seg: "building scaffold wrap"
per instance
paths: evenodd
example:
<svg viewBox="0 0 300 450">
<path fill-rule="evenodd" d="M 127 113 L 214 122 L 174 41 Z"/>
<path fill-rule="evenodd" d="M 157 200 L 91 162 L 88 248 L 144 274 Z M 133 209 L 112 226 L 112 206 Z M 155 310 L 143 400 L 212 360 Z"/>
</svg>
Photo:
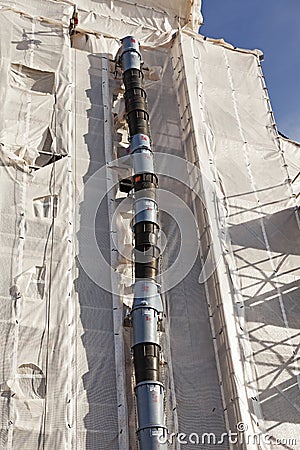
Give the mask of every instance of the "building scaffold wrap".
<svg viewBox="0 0 300 450">
<path fill-rule="evenodd" d="M 210 39 L 198 33 L 202 21 L 200 0 L 77 0 L 0 0 L 0 380 L 0 450 L 300 450 L 300 419 L 299 335 L 300 325 L 299 278 L 300 272 L 299 201 L 300 145 L 278 133 L 262 70 L 262 51 L 237 48 L 221 39 Z"/>
</svg>

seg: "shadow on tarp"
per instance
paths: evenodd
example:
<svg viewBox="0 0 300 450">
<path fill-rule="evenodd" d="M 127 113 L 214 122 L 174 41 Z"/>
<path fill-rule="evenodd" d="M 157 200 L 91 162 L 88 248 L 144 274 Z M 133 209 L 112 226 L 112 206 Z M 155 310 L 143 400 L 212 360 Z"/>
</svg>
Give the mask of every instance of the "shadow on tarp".
<svg viewBox="0 0 300 450">
<path fill-rule="evenodd" d="M 267 430 L 271 437 L 273 432 L 278 439 L 281 423 L 300 424 L 300 394 L 298 381 L 296 375 L 296 361 L 299 350 L 300 323 L 300 285 L 296 275 L 297 268 L 293 262 L 295 256 L 300 254 L 300 236 L 294 208 L 290 208 L 262 217 L 266 235 L 263 234 L 262 218 L 231 226 L 229 232 L 238 266 L 240 281 L 240 291 L 244 298 L 243 302 L 236 308 L 243 308 L 242 312 L 246 322 L 255 365 L 255 375 L 259 397 L 251 400 L 259 400 L 263 418 L 267 422 L 271 424 Z M 267 253 L 265 235 L 269 246 Z M 259 250 L 256 254 L 248 249 Z"/>
<path fill-rule="evenodd" d="M 299 300 L 300 296 L 300 285 L 298 279 L 290 283 L 283 283 L 275 279 L 277 273 L 268 277 L 253 280 L 253 286 L 258 291 L 250 296 L 244 295 L 244 300 L 243 304 L 246 311 L 251 311 L 253 320 L 259 322 L 280 327 L 284 325 L 284 319 L 279 299 L 281 299 L 285 308 L 286 318 L 290 329 L 299 329 L 300 323 L 300 304 Z"/>
<path fill-rule="evenodd" d="M 265 420 L 269 422 L 270 425 L 266 427 L 266 430 L 271 437 L 274 433 L 278 439 L 278 432 L 275 433 L 276 428 L 280 428 L 282 422 L 293 424 L 300 424 L 300 416 L 299 412 L 300 406 L 300 395 L 299 386 L 295 372 L 291 370 L 290 376 L 285 381 L 281 382 L 279 380 L 283 370 L 289 370 L 287 362 L 280 370 L 273 374 L 274 382 L 271 386 L 260 390 L 259 400 L 260 400 L 262 407 L 262 413 Z M 295 438 L 299 439 L 299 435 L 292 435 L 292 430 L 289 436 L 282 436 L 282 438 Z M 265 362 L 264 364 L 269 364 L 272 370 L 273 364 Z M 290 363 L 292 367 L 292 358 L 290 358 Z M 260 384 L 259 379 L 257 384 Z"/>
<path fill-rule="evenodd" d="M 233 245 L 239 245 L 246 248 L 255 248 L 261 250 L 267 250 L 262 227 L 262 220 L 265 229 L 271 253 L 274 252 L 285 254 L 300 255 L 300 238 L 299 227 L 296 218 L 294 208 L 289 208 L 272 214 L 267 214 L 260 218 L 229 227 L 230 239 Z"/>
<path fill-rule="evenodd" d="M 112 295 L 93 282 L 77 260 L 78 276 L 76 280 L 76 290 L 78 294 L 80 307 L 80 319 L 84 332 L 81 337 L 87 361 L 88 370 L 82 377 L 84 392 L 82 392 L 83 402 L 88 401 L 88 412 L 83 419 L 84 423 L 85 444 L 85 450 L 104 449 L 118 450 L 118 412 L 115 365 L 113 313 Z M 89 153 L 89 167 L 83 178 L 84 184 L 105 162 L 105 157 L 103 145 L 104 139 L 103 103 L 102 94 L 102 58 L 107 58 L 107 54 L 88 55 L 90 63 L 89 71 L 90 89 L 86 89 L 86 94 L 90 101 L 90 109 L 86 111 L 88 122 L 88 132 L 84 137 Z M 107 201 L 105 197 L 98 210 L 94 224 L 90 224 L 93 232 L 95 232 L 99 248 L 106 260 L 110 261 L 109 223 L 108 216 Z M 88 193 L 84 192 L 79 208 L 80 220 L 80 228 L 77 235 L 79 246 L 79 258 L 82 247 L 88 245 L 84 238 L 85 234 L 81 229 L 87 223 L 83 219 L 85 212 L 85 203 L 89 202 Z M 80 398 L 78 398 L 78 408 L 80 408 Z M 84 110 L 79 112 L 84 115 Z"/>
</svg>

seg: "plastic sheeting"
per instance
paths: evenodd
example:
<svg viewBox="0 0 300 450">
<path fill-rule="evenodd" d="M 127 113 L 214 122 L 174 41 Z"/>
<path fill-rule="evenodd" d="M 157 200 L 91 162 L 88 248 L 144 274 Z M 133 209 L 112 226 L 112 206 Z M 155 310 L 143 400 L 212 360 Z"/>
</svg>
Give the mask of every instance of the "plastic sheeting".
<svg viewBox="0 0 300 450">
<path fill-rule="evenodd" d="M 225 310 L 232 360 L 238 387 L 237 393 L 240 398 L 240 411 L 243 422 L 247 423 L 244 416 L 246 410 L 252 414 L 254 428 L 247 424 L 249 435 L 264 432 L 269 434 L 271 443 L 286 439 L 296 439 L 299 433 L 299 376 L 297 367 L 298 353 L 299 313 L 298 309 L 299 271 L 299 217 L 287 161 L 281 139 L 278 135 L 261 70 L 259 59 L 250 54 L 236 52 L 205 41 L 182 36 L 182 57 L 186 67 L 185 76 L 191 100 L 191 113 L 196 129 L 199 163 L 218 194 L 212 206 L 212 215 L 217 206 L 219 210 L 217 227 L 223 243 L 223 254 L 219 268 L 220 288 Z M 234 333 L 241 344 L 235 349 L 232 337 Z M 236 315 L 236 329 L 231 325 L 231 314 Z M 296 165 L 298 160 L 288 157 Z M 213 234 L 212 240 L 217 239 L 217 234 Z M 229 308 L 233 302 L 234 309 Z"/>
<path fill-rule="evenodd" d="M 300 183 L 300 150 L 299 152 L 300 147 L 299 143 L 288 139 L 281 136 L 280 139 L 280 148 L 282 149 L 289 172 L 289 181 L 292 186 L 293 193 L 295 196 L 298 207 L 299 205 Z"/>
<path fill-rule="evenodd" d="M 107 36 L 120 38 L 129 34 L 138 34 L 140 42 L 152 47 L 169 41 L 173 33 L 180 27 L 187 26 L 197 32 L 202 23 L 201 6 L 201 0 L 156 1 L 138 2 L 115 0 L 111 1 L 81 0 L 74 2 L 66 0 L 47 0 L 46 4 L 36 0 L 32 0 L 27 4 L 21 0 L 14 1 L 2 0 L 0 5 L 2 9 L 8 9 L 28 17 L 34 17 L 55 24 L 69 26 L 75 4 L 79 11 L 80 19 L 78 30 L 90 34 L 102 34 Z"/>
<path fill-rule="evenodd" d="M 2 7 L 0 11 L 2 23 L 6 23 L 1 29 L 1 93 L 3 104 L 1 111 L 1 153 L 7 160 L 18 164 L 33 165 L 40 151 L 51 151 L 52 142 L 55 142 L 56 152 L 63 155 L 67 154 L 66 139 L 61 136 L 67 136 L 66 125 L 66 99 L 60 94 L 60 90 L 65 88 L 65 75 L 62 71 L 64 58 L 68 47 L 66 43 L 67 36 L 62 24 L 55 24 L 17 13 L 10 9 Z"/>
<path fill-rule="evenodd" d="M 121 38 L 126 35 L 134 34 L 138 35 L 141 43 L 153 47 L 160 43 L 161 44 L 169 40 L 171 36 L 178 28 L 187 25 L 197 31 L 202 21 L 201 10 L 201 2 L 197 0 L 181 1 L 160 1 L 154 0 L 145 2 L 117 1 L 119 0 L 107 1 L 81 0 L 77 2 L 80 12 L 80 21 L 79 28 L 84 31 L 100 33 L 108 36 Z"/>
<path fill-rule="evenodd" d="M 299 384 L 297 367 L 299 324 L 299 240 L 297 199 L 298 145 L 278 136 L 259 62 L 259 53 L 234 49 L 221 42 L 205 40 L 188 27 L 173 36 L 179 25 L 185 25 L 192 6 L 189 2 L 152 2 L 135 7 L 127 2 L 79 2 L 80 32 L 69 41 L 68 28 L 73 9 L 71 2 L 1 2 L 1 130 L 1 207 L 0 360 L 1 366 L 0 449 L 137 449 L 133 367 L 130 355 L 131 329 L 122 324 L 126 308 L 132 304 L 131 232 L 132 202 L 116 189 L 118 180 L 130 173 L 128 159 L 116 160 L 125 154 L 128 138 L 125 126 L 121 79 L 116 75 L 113 61 L 120 45 L 119 38 L 133 32 L 141 41 L 153 144 L 156 154 L 156 172 L 160 174 L 160 218 L 163 232 L 162 287 L 166 315 L 165 328 L 161 332 L 163 381 L 166 388 L 166 421 L 170 432 L 203 434 L 214 433 L 217 440 L 228 431 L 236 432 L 237 423 L 244 422 L 251 444 L 240 443 L 234 448 L 259 448 L 253 436 L 269 433 L 274 448 L 286 448 L 275 440 L 299 437 Z M 215 448 L 230 448 L 227 438 Z M 53 163 L 43 153 L 61 157 Z M 193 247 L 201 247 L 190 264 Z M 198 448 L 212 448 L 207 439 Z M 183 226 L 190 213 L 196 219 Z M 189 450 L 196 446 L 189 442 L 183 446 Z M 169 449 L 181 448 L 175 440 Z"/>
</svg>

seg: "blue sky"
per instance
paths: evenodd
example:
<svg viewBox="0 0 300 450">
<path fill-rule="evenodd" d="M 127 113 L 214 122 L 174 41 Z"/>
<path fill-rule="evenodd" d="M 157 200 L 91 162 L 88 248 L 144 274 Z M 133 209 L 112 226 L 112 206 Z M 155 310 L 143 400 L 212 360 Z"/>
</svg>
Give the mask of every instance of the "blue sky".
<svg viewBox="0 0 300 450">
<path fill-rule="evenodd" d="M 262 65 L 271 101 L 279 131 L 291 138 L 300 141 L 300 0 L 202 0 L 202 12 L 204 19 L 204 24 L 200 30 L 201 34 L 215 38 L 223 38 L 234 46 L 251 49 L 256 48 L 261 49 L 265 55 Z"/>
</svg>

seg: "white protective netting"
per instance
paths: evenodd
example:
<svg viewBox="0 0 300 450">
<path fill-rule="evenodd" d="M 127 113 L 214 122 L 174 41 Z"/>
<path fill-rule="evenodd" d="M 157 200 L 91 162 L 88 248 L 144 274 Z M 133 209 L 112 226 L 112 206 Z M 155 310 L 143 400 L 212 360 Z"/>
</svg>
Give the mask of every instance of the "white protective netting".
<svg viewBox="0 0 300 450">
<path fill-rule="evenodd" d="M 217 440 L 230 429 L 235 432 L 237 422 L 244 421 L 250 437 L 261 432 L 269 434 L 275 447 L 276 439 L 296 439 L 299 435 L 299 386 L 297 362 L 299 326 L 299 239 L 297 210 L 299 145 L 278 137 L 257 53 L 233 48 L 220 41 L 206 40 L 192 31 L 200 19 L 198 2 L 116 2 L 79 1 L 80 24 L 72 49 L 68 29 L 73 10 L 71 1 L 0 2 L 0 26 L 1 166 L 1 274 L 0 313 L 1 413 L 0 448 L 12 450 L 58 449 L 86 450 L 113 449 L 137 449 L 130 330 L 123 326 L 124 308 L 132 303 L 130 254 L 132 247 L 130 198 L 125 201 L 115 187 L 119 178 L 130 174 L 128 161 L 115 161 L 125 153 L 126 139 L 121 80 L 115 75 L 113 61 L 124 35 L 135 34 L 141 41 L 156 168 L 162 189 L 176 196 L 160 194 L 161 225 L 168 242 L 162 258 L 162 272 L 172 267 L 162 280 L 166 316 L 165 329 L 161 334 L 163 353 L 162 370 L 166 393 L 166 418 L 169 431 L 190 434 L 214 433 Z M 190 210 L 199 236 L 181 228 Z M 185 275 L 193 249 L 200 243 L 200 252 Z M 215 448 L 229 448 L 226 439 Z M 212 448 L 206 440 L 199 448 Z M 184 447 L 190 450 L 196 446 L 188 442 Z M 174 35 L 184 24 L 187 28 Z M 255 442 L 246 448 L 258 448 Z M 175 442 L 169 448 L 180 448 Z"/>
</svg>

